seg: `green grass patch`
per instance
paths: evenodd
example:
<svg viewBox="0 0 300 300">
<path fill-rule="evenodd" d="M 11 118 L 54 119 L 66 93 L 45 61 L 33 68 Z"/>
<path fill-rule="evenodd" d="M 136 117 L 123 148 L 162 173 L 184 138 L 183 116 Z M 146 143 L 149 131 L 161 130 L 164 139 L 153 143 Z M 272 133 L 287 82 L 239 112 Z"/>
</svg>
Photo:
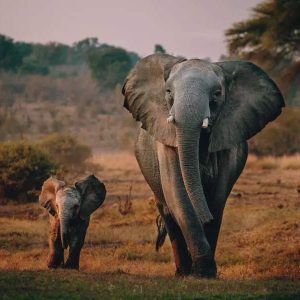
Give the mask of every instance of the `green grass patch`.
<svg viewBox="0 0 300 300">
<path fill-rule="evenodd" d="M 0 281 L 1 299 L 295 299 L 300 296 L 300 292 L 299 281 L 293 280 L 286 281 L 282 280 L 209 280 L 190 278 L 183 279 L 172 277 L 154 277 L 138 276 L 116 273 L 84 273 L 75 271 L 57 270 L 55 271 L 26 271 L 0 272 Z"/>
</svg>

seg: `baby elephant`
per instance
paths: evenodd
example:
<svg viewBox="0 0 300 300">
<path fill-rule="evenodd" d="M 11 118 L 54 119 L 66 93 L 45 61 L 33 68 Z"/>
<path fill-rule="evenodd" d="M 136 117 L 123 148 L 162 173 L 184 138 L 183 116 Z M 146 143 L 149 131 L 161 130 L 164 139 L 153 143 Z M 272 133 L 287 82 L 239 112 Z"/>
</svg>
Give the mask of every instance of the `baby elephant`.
<svg viewBox="0 0 300 300">
<path fill-rule="evenodd" d="M 80 252 L 84 243 L 86 232 L 89 225 L 90 216 L 104 201 L 106 194 L 105 185 L 93 175 L 91 175 L 75 183 L 75 186 L 67 187 L 64 182 L 52 177 L 48 178 L 44 183 L 42 189 L 39 199 L 40 204 L 49 212 L 50 221 L 49 244 L 50 251 L 47 263 L 49 268 L 65 267 L 71 269 L 79 269 Z M 66 262 L 64 265 L 64 250 L 69 246 L 69 254 Z"/>
</svg>

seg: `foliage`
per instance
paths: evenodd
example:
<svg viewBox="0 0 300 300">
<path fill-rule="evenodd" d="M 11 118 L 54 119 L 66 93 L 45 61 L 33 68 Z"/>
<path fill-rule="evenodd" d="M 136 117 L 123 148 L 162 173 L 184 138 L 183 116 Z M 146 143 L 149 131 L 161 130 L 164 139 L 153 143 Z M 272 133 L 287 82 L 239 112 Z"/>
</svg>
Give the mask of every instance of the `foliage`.
<svg viewBox="0 0 300 300">
<path fill-rule="evenodd" d="M 299 129 L 300 119 L 300 109 L 296 109 L 286 108 L 280 117 L 274 122 L 267 126 L 263 131 L 253 138 L 250 142 L 250 151 L 255 154 L 259 156 L 268 155 L 278 156 L 294 154 L 300 152 L 300 133 Z"/>
<path fill-rule="evenodd" d="M 28 59 L 27 61 L 26 59 L 20 67 L 19 70 L 22 74 L 36 74 L 45 75 L 49 74 L 49 67 L 46 65 L 37 60 L 33 59 Z"/>
<path fill-rule="evenodd" d="M 228 29 L 226 33 L 230 53 L 240 55 L 253 54 L 259 56 L 266 52 L 272 55 L 272 57 L 277 56 L 295 59 L 299 57 L 300 35 L 300 1 L 290 0 L 266 0 L 253 8 L 253 17 L 245 21 L 233 24 L 232 28 Z"/>
<path fill-rule="evenodd" d="M 24 43 L 14 43 L 12 39 L 6 36 L 0 34 L 0 70 L 11 71 L 16 71 L 22 64 L 23 58 L 31 52 L 31 48 L 30 44 Z"/>
<path fill-rule="evenodd" d="M 38 61 L 43 64 L 48 65 L 53 65 L 51 66 L 59 65 L 67 63 L 69 48 L 69 46 L 60 43 L 52 42 L 51 42 L 44 45 L 42 44 L 34 44 L 33 47 L 33 51 L 32 56 Z"/>
<path fill-rule="evenodd" d="M 293 85 L 299 86 L 300 82 L 300 65 L 299 61 L 300 55 L 300 1 L 290 0 L 266 0 L 253 8 L 253 16 L 246 21 L 235 23 L 225 32 L 228 48 L 231 56 L 252 60 L 259 64 L 273 75 L 278 82 L 288 98 L 289 104 L 295 104 L 295 95 Z"/>
<path fill-rule="evenodd" d="M 72 48 L 71 49 L 71 55 L 70 59 L 71 63 L 76 64 L 83 63 L 81 62 L 86 61 L 87 57 L 87 55 L 91 50 L 96 48 L 100 46 L 100 44 L 97 38 L 95 37 L 89 37 L 74 43 Z"/>
<path fill-rule="evenodd" d="M 106 45 L 104 45 L 89 53 L 88 59 L 89 65 L 91 69 L 93 77 L 97 80 L 101 88 L 105 90 L 109 89 L 113 89 L 117 84 L 122 84 L 126 76 L 133 65 L 132 60 L 128 52 L 121 48 L 114 47 Z"/>
<path fill-rule="evenodd" d="M 49 154 L 42 150 L 38 147 L 24 142 L 7 142 L 0 144 L 0 187 L 4 196 L 4 197 L 12 199 L 15 201 L 31 201 L 35 199 L 36 191 L 40 189 L 44 181 L 52 174 L 56 172 L 57 166 L 51 158 Z"/>
<path fill-rule="evenodd" d="M 92 153 L 91 149 L 87 146 L 79 142 L 73 137 L 69 135 L 59 134 L 51 134 L 53 135 L 46 136 L 37 143 L 39 147 L 46 151 L 59 166 L 65 170 L 77 169 L 82 166 L 87 159 L 91 157 Z"/>
<path fill-rule="evenodd" d="M 158 53 L 165 54 L 166 52 L 165 48 L 161 45 L 159 44 L 155 44 L 154 49 L 154 53 Z"/>
<path fill-rule="evenodd" d="M 70 46 L 56 42 L 52 42 L 45 44 L 40 44 L 17 42 L 10 38 L 0 34 L 0 70 L 15 72 L 19 72 L 22 74 L 38 74 L 45 75 L 50 74 L 57 77 L 71 77 L 75 74 L 81 74 L 86 71 L 88 63 L 93 75 L 100 83 L 102 89 L 113 89 L 118 83 L 122 83 L 126 75 L 132 66 L 138 61 L 139 57 L 136 53 L 128 52 L 123 49 L 99 43 L 98 39 L 94 37 L 89 37 L 79 41 Z"/>
</svg>

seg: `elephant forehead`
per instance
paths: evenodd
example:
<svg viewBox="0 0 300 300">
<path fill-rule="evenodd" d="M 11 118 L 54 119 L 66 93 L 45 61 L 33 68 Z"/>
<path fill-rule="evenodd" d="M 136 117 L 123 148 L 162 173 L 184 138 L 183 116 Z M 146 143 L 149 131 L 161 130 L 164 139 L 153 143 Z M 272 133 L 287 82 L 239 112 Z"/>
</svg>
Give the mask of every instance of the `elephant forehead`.
<svg viewBox="0 0 300 300">
<path fill-rule="evenodd" d="M 75 203 L 80 201 L 80 196 L 79 192 L 76 189 L 72 188 L 66 188 L 62 189 L 57 192 L 56 199 L 57 202 L 62 202 Z"/>
<path fill-rule="evenodd" d="M 212 64 L 204 60 L 198 59 L 191 59 L 186 61 L 182 63 L 181 62 L 181 66 L 184 70 L 185 68 L 192 69 L 197 69 L 203 71 L 211 71 L 212 69 Z"/>
</svg>

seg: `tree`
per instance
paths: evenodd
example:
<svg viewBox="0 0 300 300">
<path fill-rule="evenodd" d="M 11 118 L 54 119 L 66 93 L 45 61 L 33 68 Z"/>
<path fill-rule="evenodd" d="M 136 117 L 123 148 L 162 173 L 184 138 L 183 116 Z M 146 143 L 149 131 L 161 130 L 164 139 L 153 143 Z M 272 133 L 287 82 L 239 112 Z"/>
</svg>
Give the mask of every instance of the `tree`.
<svg viewBox="0 0 300 300">
<path fill-rule="evenodd" d="M 58 65 L 65 64 L 67 61 L 69 51 L 70 47 L 66 45 L 54 42 L 49 43 L 45 45 L 41 44 L 34 44 L 33 47 L 33 53 L 32 55 L 34 60 L 38 61 L 40 64 L 47 65 Z"/>
<path fill-rule="evenodd" d="M 2 69 L 6 71 L 16 71 L 22 64 L 24 56 L 28 55 L 31 51 L 30 45 L 25 43 L 14 43 L 13 39 L 10 38 L 4 35 L 0 35 L 0 69 Z"/>
<path fill-rule="evenodd" d="M 20 66 L 19 70 L 21 74 L 36 74 L 45 75 L 49 74 L 49 69 L 47 65 L 37 60 L 30 58 L 27 59 L 27 56 L 24 60 L 23 64 Z"/>
<path fill-rule="evenodd" d="M 158 53 L 165 54 L 166 52 L 165 48 L 161 45 L 159 44 L 155 44 L 154 49 L 154 53 Z"/>
<path fill-rule="evenodd" d="M 233 24 L 232 27 L 225 32 L 229 52 L 231 56 L 252 60 L 259 64 L 273 75 L 278 81 L 281 87 L 287 96 L 292 96 L 290 86 L 293 81 L 297 86 L 300 82 L 300 0 L 266 0 L 253 8 L 253 13 L 252 17 L 245 21 Z M 290 104 L 292 101 L 291 97 L 289 97 Z"/>
<path fill-rule="evenodd" d="M 86 61 L 87 57 L 87 54 L 93 49 L 100 47 L 100 44 L 97 37 L 89 37 L 74 43 L 72 48 L 71 49 L 70 58 L 70 62 L 74 64 L 80 64 Z"/>
<path fill-rule="evenodd" d="M 88 62 L 92 72 L 92 76 L 97 80 L 101 88 L 105 90 L 112 89 L 118 84 L 122 84 L 126 76 L 133 65 L 132 60 L 132 54 L 130 54 L 124 49 L 106 45 L 102 45 L 101 47 L 95 49 L 88 54 Z"/>
<path fill-rule="evenodd" d="M 236 23 L 229 29 L 225 32 L 230 53 L 234 55 L 243 56 L 255 55 L 260 57 L 267 52 L 267 53 L 277 57 L 292 59 L 298 59 L 300 54 L 300 0 L 269 0 L 261 3 L 252 9 L 254 13 L 252 18 L 242 22 Z"/>
</svg>

